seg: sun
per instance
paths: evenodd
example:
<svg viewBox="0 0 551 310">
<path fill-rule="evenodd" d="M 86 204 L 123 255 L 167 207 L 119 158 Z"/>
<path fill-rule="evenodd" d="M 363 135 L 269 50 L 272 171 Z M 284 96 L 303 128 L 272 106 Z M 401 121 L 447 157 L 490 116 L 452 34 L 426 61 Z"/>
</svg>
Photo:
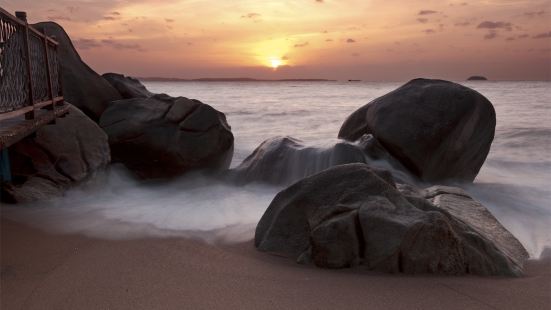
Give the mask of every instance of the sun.
<svg viewBox="0 0 551 310">
<path fill-rule="evenodd" d="M 270 65 L 274 70 L 278 68 L 278 67 L 282 65 L 282 60 L 278 58 L 271 58 L 270 61 Z"/>
</svg>

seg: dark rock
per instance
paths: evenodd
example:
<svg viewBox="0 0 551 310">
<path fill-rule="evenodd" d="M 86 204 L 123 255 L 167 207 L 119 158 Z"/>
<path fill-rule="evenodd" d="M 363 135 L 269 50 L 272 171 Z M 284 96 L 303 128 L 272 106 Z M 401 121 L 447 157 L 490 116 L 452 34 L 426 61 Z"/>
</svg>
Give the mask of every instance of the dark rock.
<svg viewBox="0 0 551 310">
<path fill-rule="evenodd" d="M 307 146 L 300 140 L 288 136 L 284 137 L 275 137 L 265 141 L 237 167 L 230 172 L 231 177 L 239 183 L 247 183 L 257 181 L 280 185 L 283 184 L 287 185 L 328 168 L 337 165 L 349 163 L 365 163 L 370 162 L 374 164 L 376 160 L 383 159 L 392 160 L 386 152 L 371 135 L 366 135 L 356 143 L 352 143 L 345 141 L 337 141 L 333 145 L 325 147 L 315 146 Z"/>
<path fill-rule="evenodd" d="M 488 79 L 486 77 L 482 76 L 472 76 L 468 78 L 467 81 L 487 81 Z"/>
<path fill-rule="evenodd" d="M 106 73 L 101 76 L 106 80 L 119 92 L 122 97 L 126 99 L 137 98 L 148 98 L 154 95 L 150 92 L 145 88 L 145 87 L 139 80 L 129 76 L 128 77 L 121 74 L 113 73 Z"/>
<path fill-rule="evenodd" d="M 496 118 L 493 106 L 485 97 L 473 90 L 455 83 L 439 80 L 415 79 L 387 95 L 377 98 L 350 115 L 340 129 L 339 137 L 353 142 L 367 132 L 373 134 L 389 153 L 397 159 L 415 175 L 425 181 L 433 182 L 454 179 L 452 180 L 473 182 L 487 156 L 494 137 Z"/>
<path fill-rule="evenodd" d="M 61 62 L 62 74 L 63 93 L 66 101 L 74 105 L 80 109 L 93 120 L 97 121 L 107 106 L 110 101 L 122 99 L 120 94 L 103 78 L 83 62 L 77 51 L 76 51 L 70 38 L 61 26 L 53 22 L 43 22 L 32 25 L 37 29 L 45 31 L 47 35 L 52 36 L 59 42 L 58 51 L 58 58 Z"/>
<path fill-rule="evenodd" d="M 255 235 L 255 246 L 260 250 L 290 257 L 300 262 L 314 262 L 317 266 L 327 268 L 339 268 L 359 266 L 372 270 L 385 272 L 496 275 L 520 275 L 526 255 L 522 245 L 495 220 L 484 207 L 466 196 L 453 190 L 443 189 L 435 194 L 434 189 L 424 191 L 408 186 L 404 188 L 382 177 L 382 172 L 375 170 L 364 164 L 347 164 L 334 167 L 300 181 L 282 191 L 275 197 L 258 224 Z M 464 210 L 457 212 L 455 203 L 464 199 L 469 201 L 463 204 Z M 398 190 L 407 188 L 411 191 L 407 196 Z M 424 195 L 436 201 L 437 205 L 432 204 Z M 469 211 L 473 211 L 473 216 L 468 216 Z"/>
<path fill-rule="evenodd" d="M 224 114 L 197 100 L 193 100 L 181 97 L 175 98 L 165 95 L 155 95 L 149 99 L 139 98 L 115 101 L 111 103 L 100 119 L 100 124 L 109 137 L 113 161 L 122 163 L 141 178 L 167 178 L 179 176 L 188 171 L 198 169 L 215 170 L 228 169 L 233 153 L 233 136 Z"/>
<path fill-rule="evenodd" d="M 65 117 L 57 119 L 56 124 L 51 124 L 41 127 L 36 133 L 36 137 L 29 137 L 15 144 L 8 149 L 12 168 L 13 184 L 3 184 L 3 200 L 11 202 L 28 202 L 46 199 L 61 195 L 71 185 L 85 180 L 107 165 L 110 161 L 110 154 L 107 136 L 101 128 L 75 107 L 71 107 L 70 111 Z"/>
<path fill-rule="evenodd" d="M 288 185 L 301 179 L 319 172 L 333 166 L 350 163 L 368 163 L 373 167 L 392 170 L 394 178 L 405 182 L 413 180 L 411 176 L 406 173 L 400 163 L 393 159 L 376 140 L 372 135 L 364 135 L 354 143 L 343 141 L 337 141 L 333 144 L 325 147 L 319 146 L 307 146 L 300 140 L 288 136 L 284 137 L 276 137 L 266 140 L 238 166 L 230 171 L 230 178 L 237 183 L 244 184 L 252 182 L 262 182 L 279 185 Z"/>
</svg>

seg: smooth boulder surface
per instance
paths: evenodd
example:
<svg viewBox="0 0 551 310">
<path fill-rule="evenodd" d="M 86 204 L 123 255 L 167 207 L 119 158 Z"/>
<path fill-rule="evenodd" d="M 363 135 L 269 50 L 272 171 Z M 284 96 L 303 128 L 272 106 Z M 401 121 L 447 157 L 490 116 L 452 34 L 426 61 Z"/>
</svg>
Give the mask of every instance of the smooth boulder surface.
<svg viewBox="0 0 551 310">
<path fill-rule="evenodd" d="M 122 163 L 139 177 L 144 178 L 169 178 L 179 176 L 191 170 L 202 169 L 215 171 L 229 168 L 233 154 L 233 135 L 224 115 L 210 106 L 199 101 L 180 97 L 174 98 L 163 94 L 155 95 L 150 98 L 138 98 L 115 101 L 111 103 L 100 119 L 100 125 L 105 131 L 109 137 L 113 161 Z"/>
<path fill-rule="evenodd" d="M 354 141 L 367 133 L 373 134 L 389 153 L 423 181 L 434 182 L 451 180 L 473 182 L 488 154 L 494 137 L 496 118 L 495 110 L 490 102 L 478 92 L 458 84 L 441 80 L 415 79 L 390 93 L 374 100 L 351 114 L 343 124 L 338 135 L 342 139 Z"/>
<path fill-rule="evenodd" d="M 498 246 L 494 242 L 497 238 L 505 243 L 512 242 L 509 248 L 522 247 L 515 238 L 510 235 L 504 239 L 494 236 L 492 230 L 480 231 L 478 226 L 448 211 L 443 203 L 438 207 L 422 196 L 417 189 L 400 191 L 387 171 L 375 170 L 364 164 L 347 164 L 334 167 L 300 181 L 282 191 L 275 197 L 258 224 L 255 235 L 255 245 L 259 250 L 289 257 L 301 262 L 312 262 L 319 267 L 330 268 L 340 268 L 360 266 L 369 270 L 394 273 L 417 273 L 499 275 L 517 276 L 522 273 L 524 256 L 517 257 L 514 251 L 504 252 L 510 245 Z M 484 224 L 502 226 L 493 220 Z M 472 205 L 466 204 L 464 212 L 468 213 Z"/>
<path fill-rule="evenodd" d="M 96 122 L 107 107 L 108 103 L 114 100 L 118 100 L 122 98 L 117 90 L 110 85 L 105 79 L 98 74 L 85 63 L 83 61 L 76 50 L 70 38 L 61 26 L 53 22 L 43 22 L 32 25 L 37 29 L 44 30 L 47 35 L 52 36 L 59 42 L 58 51 L 58 58 L 61 62 L 63 93 L 65 100 L 77 107 Z"/>
<path fill-rule="evenodd" d="M 237 183 L 262 182 L 279 185 L 288 185 L 301 179 L 333 166 L 349 163 L 369 163 L 389 166 L 392 159 L 371 135 L 365 135 L 355 143 L 344 141 L 337 141 L 326 146 L 307 146 L 303 141 L 288 136 L 271 138 L 266 140 L 237 167 L 231 170 L 230 175 Z"/>
<path fill-rule="evenodd" d="M 89 178 L 109 164 L 110 160 L 110 153 L 107 136 L 99 126 L 91 120 L 81 111 L 72 106 L 66 117 L 56 119 L 56 124 L 51 124 L 41 127 L 36 133 L 35 137 L 27 137 L 9 148 L 9 154 L 12 167 L 12 174 L 13 180 L 12 184 L 3 184 L 2 197 L 3 201 L 18 203 L 42 200 L 62 195 L 69 186 Z"/>
<path fill-rule="evenodd" d="M 145 88 L 145 87 L 139 80 L 129 76 L 125 76 L 121 74 L 113 73 L 106 73 L 101 76 L 110 83 L 120 94 L 124 99 L 139 98 L 148 98 L 154 95 L 150 92 Z"/>
</svg>

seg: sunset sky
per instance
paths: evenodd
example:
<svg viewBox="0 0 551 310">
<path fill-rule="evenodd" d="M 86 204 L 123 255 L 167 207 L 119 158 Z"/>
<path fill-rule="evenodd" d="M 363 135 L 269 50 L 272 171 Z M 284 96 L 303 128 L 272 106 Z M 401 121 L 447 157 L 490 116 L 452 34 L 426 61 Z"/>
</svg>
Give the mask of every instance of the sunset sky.
<svg viewBox="0 0 551 310">
<path fill-rule="evenodd" d="M 0 0 L 0 6 L 11 12 L 18 10 L 27 11 L 30 22 L 54 20 L 66 29 L 84 60 L 98 72 L 118 72 L 136 76 L 155 76 L 189 78 L 212 77 L 295 78 L 362 79 L 401 81 L 416 77 L 433 77 L 462 80 L 471 75 L 484 75 L 496 80 L 551 79 L 551 0 L 451 0 L 297 0 L 293 1 L 253 0 L 212 1 L 206 0 L 79 0 L 75 1 L 57 0 Z"/>
</svg>

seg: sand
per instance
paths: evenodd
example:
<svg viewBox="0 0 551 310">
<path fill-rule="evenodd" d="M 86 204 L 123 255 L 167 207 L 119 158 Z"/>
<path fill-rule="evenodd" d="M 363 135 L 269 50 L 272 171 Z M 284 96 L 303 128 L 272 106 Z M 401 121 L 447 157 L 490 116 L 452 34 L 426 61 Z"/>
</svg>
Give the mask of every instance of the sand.
<svg viewBox="0 0 551 310">
<path fill-rule="evenodd" d="M 296 264 L 288 259 L 257 252 L 251 241 L 232 245 L 210 245 L 201 241 L 182 238 L 119 240 L 94 239 L 78 235 L 55 235 L 3 218 L 1 222 L 1 309 L 269 309 L 547 309 L 551 309 L 551 261 L 529 261 L 524 278 L 415 276 L 392 275 L 346 270 L 324 270 Z"/>
</svg>

